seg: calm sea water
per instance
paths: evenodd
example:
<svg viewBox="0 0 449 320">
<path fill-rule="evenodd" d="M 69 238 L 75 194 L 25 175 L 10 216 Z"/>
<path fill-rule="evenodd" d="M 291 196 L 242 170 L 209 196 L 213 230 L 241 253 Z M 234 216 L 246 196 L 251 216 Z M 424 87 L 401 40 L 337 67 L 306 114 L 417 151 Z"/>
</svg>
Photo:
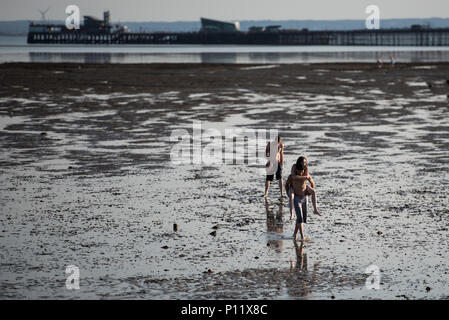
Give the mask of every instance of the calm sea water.
<svg viewBox="0 0 449 320">
<path fill-rule="evenodd" d="M 40 62 L 61 63 L 65 62 L 80 63 L 247 63 L 267 64 L 276 63 L 311 63 L 334 62 L 374 62 L 378 59 L 389 61 L 391 55 L 399 62 L 444 62 L 449 61 L 449 47 L 370 47 L 348 46 L 289 46 L 209 45 L 87 45 L 28 45 L 25 37 L 18 37 L 0 36 L 0 63 L 13 62 Z"/>
</svg>

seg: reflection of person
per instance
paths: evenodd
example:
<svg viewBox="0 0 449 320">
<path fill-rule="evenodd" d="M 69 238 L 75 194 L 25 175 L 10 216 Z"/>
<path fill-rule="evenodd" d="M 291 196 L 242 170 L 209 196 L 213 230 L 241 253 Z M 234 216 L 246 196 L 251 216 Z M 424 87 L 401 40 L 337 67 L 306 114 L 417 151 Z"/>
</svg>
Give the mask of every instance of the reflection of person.
<svg viewBox="0 0 449 320">
<path fill-rule="evenodd" d="M 277 150 L 275 161 L 277 162 L 276 178 L 279 182 L 279 185 L 282 199 L 284 197 L 283 188 L 282 170 L 284 163 L 284 146 L 282 142 L 281 136 L 277 136 L 277 146 L 275 146 L 275 141 L 268 143 L 266 147 L 266 157 L 271 159 L 267 163 L 267 173 L 266 177 L 265 190 L 264 197 L 268 197 L 268 192 L 270 185 L 271 181 L 273 181 L 274 177 L 274 172 L 271 170 L 274 166 L 273 160 L 271 158 L 270 150 Z"/>
<path fill-rule="evenodd" d="M 321 215 L 317 209 L 317 202 L 315 190 L 315 183 L 309 173 L 307 163 L 307 159 L 304 157 L 299 157 L 296 163 L 292 168 L 292 173 L 287 179 L 285 187 L 289 198 L 290 210 L 290 220 L 293 220 L 293 207 L 295 208 L 296 216 L 296 221 L 295 230 L 293 236 L 296 241 L 298 231 L 300 231 L 301 241 L 306 240 L 304 236 L 303 223 L 307 223 L 307 195 L 312 195 L 312 201 L 314 208 L 314 214 Z M 312 185 L 310 186 L 306 185 L 307 180 Z"/>
<path fill-rule="evenodd" d="M 283 224 L 282 220 L 283 210 L 283 205 L 279 205 L 279 209 L 278 214 L 274 215 L 269 206 L 269 203 L 267 199 L 265 199 L 266 212 L 267 216 L 267 232 L 274 232 L 282 234 L 283 232 Z M 283 244 L 283 241 L 279 239 L 280 240 L 269 240 L 268 243 L 269 245 L 277 248 L 281 248 Z"/>
<path fill-rule="evenodd" d="M 294 241 L 295 250 L 296 254 L 296 269 L 298 269 L 302 271 L 307 271 L 307 254 L 304 252 L 305 246 L 302 242 L 299 246 L 298 242 Z M 314 263 L 312 279 L 311 285 L 315 282 L 317 274 L 319 263 L 320 262 Z M 295 267 L 292 262 L 291 268 Z"/>
<path fill-rule="evenodd" d="M 313 270 L 312 277 L 309 277 L 308 274 L 307 255 L 304 251 L 305 247 L 303 243 L 298 246 L 298 242 L 294 241 L 296 257 L 296 262 L 292 259 L 290 262 L 290 270 L 292 274 L 287 285 L 288 291 L 290 295 L 295 296 L 307 296 L 313 294 L 312 288 L 315 284 L 317 279 L 317 275 L 318 267 L 319 263 L 314 264 Z"/>
<path fill-rule="evenodd" d="M 294 241 L 295 248 L 296 254 L 296 268 L 302 271 L 307 271 L 307 257 L 304 251 L 305 246 L 302 242 L 300 246 L 296 241 Z M 291 260 L 291 269 L 295 268 L 295 265 L 293 260 Z"/>
</svg>

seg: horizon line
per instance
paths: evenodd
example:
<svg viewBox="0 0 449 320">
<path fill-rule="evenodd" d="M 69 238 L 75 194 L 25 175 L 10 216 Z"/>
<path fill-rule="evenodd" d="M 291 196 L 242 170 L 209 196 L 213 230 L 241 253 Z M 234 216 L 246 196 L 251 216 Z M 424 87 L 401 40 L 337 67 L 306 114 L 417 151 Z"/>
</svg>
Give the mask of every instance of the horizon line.
<svg viewBox="0 0 449 320">
<path fill-rule="evenodd" d="M 231 20 L 226 19 L 208 18 L 221 21 L 243 22 L 258 21 L 321 21 L 365 21 L 365 19 L 344 18 L 342 19 L 245 19 L 237 20 L 239 19 Z M 112 20 L 115 22 L 119 22 L 124 23 L 124 22 L 147 23 L 168 23 L 191 22 L 200 22 L 200 16 L 197 20 L 164 20 L 153 21 L 147 20 Z M 414 20 L 437 19 L 449 19 L 449 17 L 423 17 L 419 18 L 415 17 L 409 18 L 381 18 L 381 20 Z M 38 19 L 16 19 L 14 20 L 0 20 L 0 22 L 9 22 L 32 21 L 43 21 Z M 63 19 L 48 19 L 47 21 L 66 21 Z M 87 14 L 83 16 L 89 16 L 96 17 Z"/>
</svg>

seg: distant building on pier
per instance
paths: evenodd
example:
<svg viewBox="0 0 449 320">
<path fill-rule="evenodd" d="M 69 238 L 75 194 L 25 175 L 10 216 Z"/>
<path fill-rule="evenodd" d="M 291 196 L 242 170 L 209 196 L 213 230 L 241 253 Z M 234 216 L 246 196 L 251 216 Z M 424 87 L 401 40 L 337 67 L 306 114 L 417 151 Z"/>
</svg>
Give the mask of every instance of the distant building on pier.
<svg viewBox="0 0 449 320">
<path fill-rule="evenodd" d="M 239 22 L 227 22 L 216 20 L 204 18 L 201 18 L 201 32 L 216 33 L 221 33 L 236 32 L 240 31 L 240 26 Z"/>
</svg>

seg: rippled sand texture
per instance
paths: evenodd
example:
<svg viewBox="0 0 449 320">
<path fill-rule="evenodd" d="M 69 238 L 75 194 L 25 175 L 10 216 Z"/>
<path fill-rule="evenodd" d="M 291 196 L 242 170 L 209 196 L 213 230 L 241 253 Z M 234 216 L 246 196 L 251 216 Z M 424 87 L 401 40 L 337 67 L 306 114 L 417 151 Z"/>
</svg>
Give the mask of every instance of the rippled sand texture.
<svg viewBox="0 0 449 320">
<path fill-rule="evenodd" d="M 130 298 L 163 299 L 271 298 L 280 299 L 449 299 L 448 229 L 449 145 L 448 64 L 399 65 L 379 68 L 373 64 L 274 65 L 266 66 L 216 65 L 116 65 L 0 64 L 0 191 L 0 298 Z M 315 180 L 322 217 L 310 215 L 305 231 L 312 240 L 303 248 L 292 240 L 294 224 L 289 221 L 288 207 L 278 200 L 279 188 L 273 184 L 268 203 L 263 200 L 264 177 L 261 165 L 225 164 L 211 166 L 173 165 L 170 159 L 172 129 L 186 129 L 191 134 L 193 120 L 201 121 L 203 128 L 225 129 L 230 128 L 277 129 L 284 138 L 287 169 L 300 154 L 308 157 L 311 173 Z M 67 290 L 65 269 L 70 264 L 80 268 L 80 290 Z M 367 289 L 365 270 L 373 264 L 380 269 L 380 290 Z"/>
</svg>

